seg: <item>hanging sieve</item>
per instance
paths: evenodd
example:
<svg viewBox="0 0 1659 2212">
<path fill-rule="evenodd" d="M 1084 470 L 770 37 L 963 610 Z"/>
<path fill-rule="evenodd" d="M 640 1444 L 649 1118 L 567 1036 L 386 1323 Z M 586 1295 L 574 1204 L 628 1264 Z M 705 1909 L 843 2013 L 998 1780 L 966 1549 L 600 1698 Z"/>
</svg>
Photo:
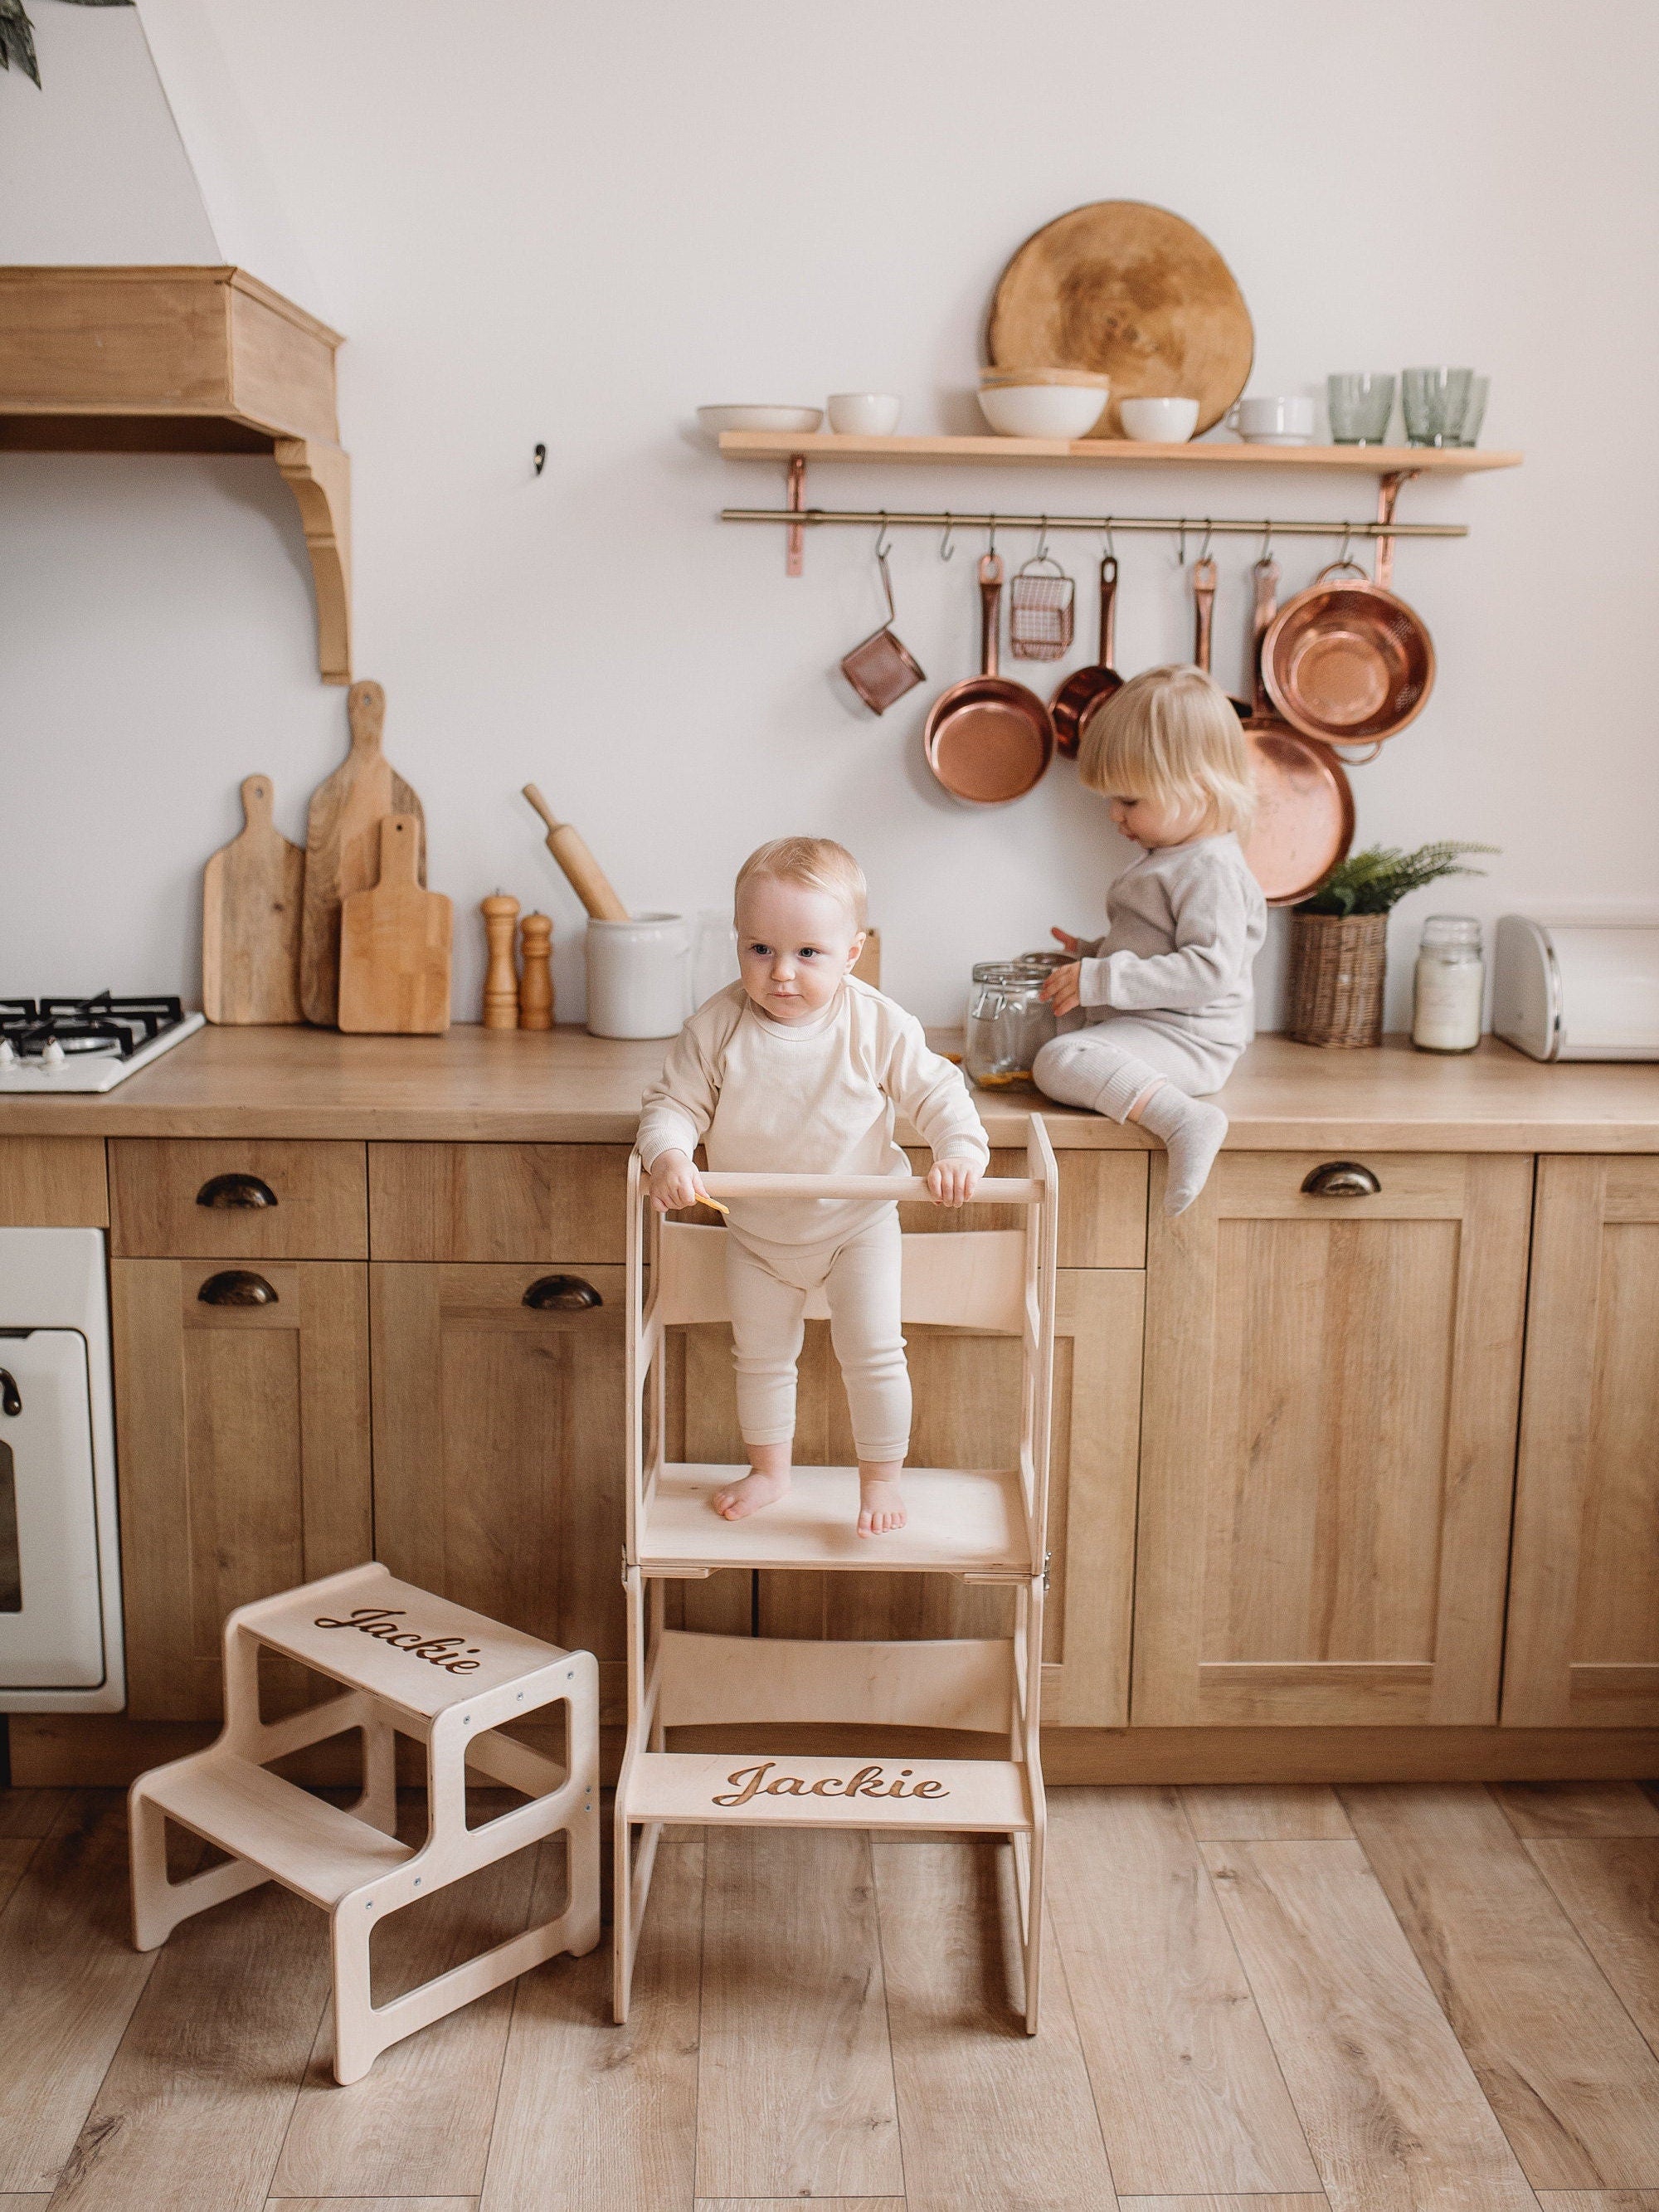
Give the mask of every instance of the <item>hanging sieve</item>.
<svg viewBox="0 0 1659 2212">
<path fill-rule="evenodd" d="M 1073 641 L 1074 617 L 1074 585 L 1073 580 L 1048 554 L 1046 518 L 1036 552 L 1014 575 L 1010 592 L 1010 646 L 1014 658 L 1049 661 L 1063 657 Z"/>
<path fill-rule="evenodd" d="M 840 664 L 842 673 L 862 701 L 878 716 L 926 678 L 924 671 L 890 628 L 896 612 L 889 573 L 884 518 L 876 546 L 876 559 L 888 611 L 888 623 L 844 655 Z"/>
</svg>

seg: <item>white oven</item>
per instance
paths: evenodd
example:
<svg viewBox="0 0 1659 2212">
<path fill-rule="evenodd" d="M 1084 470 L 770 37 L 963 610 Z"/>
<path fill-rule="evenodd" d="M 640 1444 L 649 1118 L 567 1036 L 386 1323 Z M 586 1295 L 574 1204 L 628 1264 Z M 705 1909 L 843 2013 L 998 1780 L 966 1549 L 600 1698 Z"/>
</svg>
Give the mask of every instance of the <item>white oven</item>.
<svg viewBox="0 0 1659 2212">
<path fill-rule="evenodd" d="M 117 1711 L 125 1702 L 106 1273 L 103 1233 L 96 1229 L 0 1229 L 0 1711 Z"/>
</svg>

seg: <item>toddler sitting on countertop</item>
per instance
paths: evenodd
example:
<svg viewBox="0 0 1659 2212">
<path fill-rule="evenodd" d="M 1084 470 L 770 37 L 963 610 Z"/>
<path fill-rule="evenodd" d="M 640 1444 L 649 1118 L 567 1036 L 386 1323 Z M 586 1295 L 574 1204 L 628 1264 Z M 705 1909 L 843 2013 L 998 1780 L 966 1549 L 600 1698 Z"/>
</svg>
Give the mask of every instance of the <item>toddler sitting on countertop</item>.
<svg viewBox="0 0 1659 2212">
<path fill-rule="evenodd" d="M 1082 1006 L 1090 1024 L 1056 1036 L 1036 1056 L 1033 1079 L 1048 1097 L 1139 1124 L 1161 1139 L 1170 1155 L 1164 1207 L 1181 1213 L 1200 1192 L 1229 1127 L 1224 1112 L 1200 1100 L 1220 1088 L 1253 1033 L 1253 961 L 1265 938 L 1266 902 L 1239 846 L 1255 805 L 1248 748 L 1231 703 L 1210 677 L 1194 666 L 1152 668 L 1127 683 L 1085 723 L 1078 759 L 1082 781 L 1109 798 L 1113 823 L 1145 852 L 1109 885 L 1107 934 L 1090 943 L 1056 927 L 1051 933 L 1077 958 L 1055 970 L 1042 993 L 1060 1016 Z"/>
<path fill-rule="evenodd" d="M 854 856 L 828 839 L 787 837 L 763 845 L 745 861 L 735 884 L 740 978 L 700 1006 L 670 1047 L 661 1079 L 645 1093 L 637 1144 L 655 1204 L 665 1212 L 707 1197 L 691 1155 L 702 1140 L 711 1171 L 906 1176 L 910 1166 L 893 1137 L 896 1109 L 916 1127 L 934 1154 L 927 1184 L 936 1204 L 958 1206 L 970 1197 L 989 1160 L 988 1144 L 960 1070 L 928 1049 L 917 1019 L 850 973 L 864 945 L 866 882 Z M 858 1534 L 875 1537 L 906 1525 L 899 1476 L 909 1444 L 911 1394 L 900 1322 L 902 1242 L 893 1200 L 737 1200 L 729 1207 L 725 1267 L 733 1331 L 739 1424 L 752 1472 L 710 1500 L 722 1516 L 738 1519 L 779 1499 L 790 1487 L 796 1382 L 807 1294 L 823 1285 L 855 1438 L 860 1486 Z"/>
</svg>

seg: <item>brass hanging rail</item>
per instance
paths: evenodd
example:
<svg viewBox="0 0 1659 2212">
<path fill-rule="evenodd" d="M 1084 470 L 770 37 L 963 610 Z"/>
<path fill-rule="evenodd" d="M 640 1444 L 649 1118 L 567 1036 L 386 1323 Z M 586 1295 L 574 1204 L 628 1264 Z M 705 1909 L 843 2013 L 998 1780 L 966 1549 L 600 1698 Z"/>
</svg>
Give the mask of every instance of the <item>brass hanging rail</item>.
<svg viewBox="0 0 1659 2212">
<path fill-rule="evenodd" d="M 1201 538 L 1205 533 L 1250 535 L 1255 537 L 1315 536 L 1355 540 L 1388 538 L 1462 538 L 1469 535 L 1468 526 L 1456 524 L 1193 517 L 1091 516 L 1030 513 L 726 507 L 720 512 L 724 522 L 772 522 L 797 526 L 848 526 L 1007 530 L 1164 532 Z"/>
</svg>

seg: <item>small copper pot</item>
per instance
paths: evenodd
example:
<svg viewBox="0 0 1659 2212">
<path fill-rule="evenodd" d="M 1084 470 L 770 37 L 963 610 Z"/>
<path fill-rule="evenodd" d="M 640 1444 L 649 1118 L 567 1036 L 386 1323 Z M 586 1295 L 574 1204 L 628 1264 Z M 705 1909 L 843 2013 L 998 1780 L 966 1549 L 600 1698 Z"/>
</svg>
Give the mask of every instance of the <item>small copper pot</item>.
<svg viewBox="0 0 1659 2212">
<path fill-rule="evenodd" d="M 1432 641 L 1420 617 L 1402 599 L 1375 583 L 1353 564 L 1342 562 L 1322 571 L 1313 585 L 1279 610 L 1261 643 L 1261 675 L 1274 707 L 1293 730 L 1325 744 L 1381 743 L 1409 726 L 1425 707 L 1434 684 L 1436 660 Z"/>
</svg>

